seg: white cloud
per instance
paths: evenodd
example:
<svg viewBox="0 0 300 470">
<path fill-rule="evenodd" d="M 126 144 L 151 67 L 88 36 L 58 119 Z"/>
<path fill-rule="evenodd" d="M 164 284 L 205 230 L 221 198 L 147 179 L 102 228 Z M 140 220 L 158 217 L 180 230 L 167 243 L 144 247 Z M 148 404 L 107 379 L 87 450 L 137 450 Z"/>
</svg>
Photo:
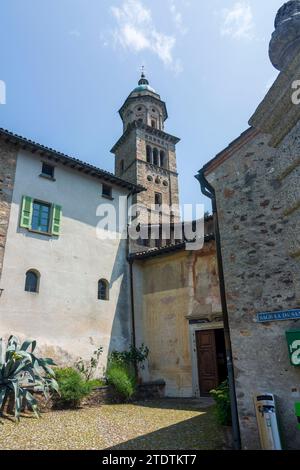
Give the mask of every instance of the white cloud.
<svg viewBox="0 0 300 470">
<path fill-rule="evenodd" d="M 79 31 L 77 30 L 70 30 L 68 34 L 71 36 L 79 38 L 81 35 Z"/>
<path fill-rule="evenodd" d="M 254 31 L 255 27 L 252 9 L 249 3 L 245 1 L 240 1 L 235 3 L 231 9 L 223 9 L 222 14 L 223 19 L 223 23 L 221 29 L 221 34 L 224 36 L 228 36 L 234 39 L 254 39 Z"/>
<path fill-rule="evenodd" d="M 111 7 L 111 11 L 117 23 L 117 27 L 113 30 L 113 35 L 116 43 L 127 49 L 137 53 L 143 51 L 148 50 L 158 56 L 165 66 L 172 68 L 175 72 L 179 72 L 181 67 L 180 61 L 175 59 L 173 54 L 176 41 L 176 37 L 172 35 L 168 35 L 157 30 L 153 20 L 151 10 L 144 6 L 141 0 L 124 0 L 120 7 Z"/>
<path fill-rule="evenodd" d="M 174 23 L 179 32 L 184 35 L 185 34 L 187 33 L 187 29 L 184 24 L 182 15 L 180 11 L 178 9 L 176 5 L 175 0 L 169 0 L 169 4 L 170 8 L 171 16 Z"/>
</svg>

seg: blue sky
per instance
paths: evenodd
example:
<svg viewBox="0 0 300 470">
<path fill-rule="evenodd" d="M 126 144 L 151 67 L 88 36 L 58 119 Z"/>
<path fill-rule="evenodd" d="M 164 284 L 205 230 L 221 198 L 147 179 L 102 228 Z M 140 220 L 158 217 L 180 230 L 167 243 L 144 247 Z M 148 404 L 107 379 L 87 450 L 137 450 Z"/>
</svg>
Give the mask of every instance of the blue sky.
<svg viewBox="0 0 300 470">
<path fill-rule="evenodd" d="M 180 176 L 181 203 L 200 203 L 206 201 L 206 208 L 211 206 L 202 195 L 194 175 L 204 164 L 248 127 L 247 122 L 277 75 L 268 58 L 268 46 L 273 28 L 275 15 L 284 0 L 208 0 L 1 0 L 1 60 L 0 79 L 6 82 L 6 105 L 0 105 L 0 126 L 113 172 L 113 157 L 109 151 L 123 131 L 117 111 L 137 82 L 141 65 L 145 66 L 150 83 L 167 103 L 169 115 L 166 131 L 183 139 L 178 146 L 178 169 Z"/>
</svg>

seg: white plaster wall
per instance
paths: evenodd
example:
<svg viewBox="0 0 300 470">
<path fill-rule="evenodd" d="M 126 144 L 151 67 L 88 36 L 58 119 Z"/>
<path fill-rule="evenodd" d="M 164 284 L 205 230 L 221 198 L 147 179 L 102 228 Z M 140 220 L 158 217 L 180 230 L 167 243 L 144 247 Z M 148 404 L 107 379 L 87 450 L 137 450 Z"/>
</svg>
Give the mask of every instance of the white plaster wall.
<svg viewBox="0 0 300 470">
<path fill-rule="evenodd" d="M 104 348 L 101 366 L 105 366 L 108 349 L 124 349 L 130 342 L 129 283 L 128 264 L 126 260 L 126 240 L 99 240 L 96 235 L 96 226 L 99 220 L 96 211 L 98 204 L 111 202 L 102 197 L 101 181 L 59 165 L 55 169 L 55 182 L 39 177 L 41 170 L 41 158 L 30 153 L 20 152 L 18 156 L 15 184 L 0 288 L 4 289 L 0 302 L 0 337 L 12 334 L 37 339 L 42 352 L 62 362 L 72 361 L 79 356 L 86 358 L 101 344 Z M 62 206 L 61 233 L 59 237 L 51 237 L 32 233 L 19 227 L 20 205 L 23 194 Z M 29 268 L 36 268 L 41 274 L 39 294 L 24 292 L 25 274 Z M 97 300 L 97 283 L 100 278 L 106 278 L 110 283 L 110 298 L 109 302 Z M 113 203 L 117 208 L 119 196 L 126 196 L 126 190 L 113 186 Z"/>
</svg>

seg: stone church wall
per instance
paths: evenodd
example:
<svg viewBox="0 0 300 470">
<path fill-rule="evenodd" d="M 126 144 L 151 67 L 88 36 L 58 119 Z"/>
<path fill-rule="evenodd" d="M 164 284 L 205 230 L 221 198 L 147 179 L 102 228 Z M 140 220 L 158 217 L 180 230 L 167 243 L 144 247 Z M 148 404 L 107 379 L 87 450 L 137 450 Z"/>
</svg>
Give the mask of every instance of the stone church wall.
<svg viewBox="0 0 300 470">
<path fill-rule="evenodd" d="M 261 324 L 256 322 L 256 313 L 300 308 L 300 194 L 299 190 L 300 168 L 300 122 L 276 149 L 267 145 L 271 137 L 260 133 L 206 176 L 216 190 L 229 318 L 232 342 L 239 415 L 243 448 L 252 449 L 260 448 L 253 398 L 256 393 L 267 392 L 277 394 L 283 432 L 287 448 L 300 449 L 300 436 L 294 411 L 294 403 L 300 401 L 300 371 L 290 364 L 285 332 L 290 329 L 299 328 L 299 321 L 270 322 Z"/>
</svg>

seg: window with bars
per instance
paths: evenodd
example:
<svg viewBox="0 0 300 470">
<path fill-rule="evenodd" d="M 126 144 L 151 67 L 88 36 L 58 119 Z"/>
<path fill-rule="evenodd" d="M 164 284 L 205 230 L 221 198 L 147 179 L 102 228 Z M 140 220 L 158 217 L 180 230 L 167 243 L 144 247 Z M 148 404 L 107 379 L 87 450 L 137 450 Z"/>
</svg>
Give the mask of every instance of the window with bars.
<svg viewBox="0 0 300 470">
<path fill-rule="evenodd" d="M 44 162 L 42 162 L 42 169 L 41 176 L 44 176 L 51 179 L 54 179 L 54 166 Z"/>
</svg>

